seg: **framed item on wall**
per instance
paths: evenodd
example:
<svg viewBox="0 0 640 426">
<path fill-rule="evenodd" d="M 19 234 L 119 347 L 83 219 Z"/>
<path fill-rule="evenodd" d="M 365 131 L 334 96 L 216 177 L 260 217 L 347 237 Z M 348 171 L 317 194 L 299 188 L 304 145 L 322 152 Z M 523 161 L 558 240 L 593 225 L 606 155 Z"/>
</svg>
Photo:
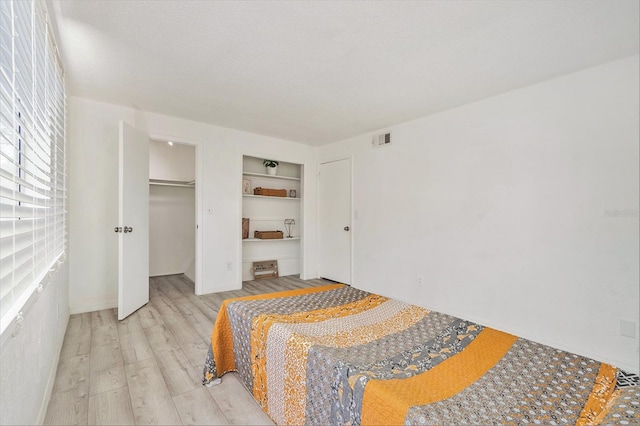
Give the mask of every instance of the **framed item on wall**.
<svg viewBox="0 0 640 426">
<path fill-rule="evenodd" d="M 297 194 L 296 190 L 293 190 L 293 189 L 289 191 L 289 197 L 294 198 L 296 198 Z"/>
<path fill-rule="evenodd" d="M 251 193 L 251 180 L 247 179 L 243 179 L 242 184 L 242 194 L 245 195 L 250 195 Z"/>
</svg>

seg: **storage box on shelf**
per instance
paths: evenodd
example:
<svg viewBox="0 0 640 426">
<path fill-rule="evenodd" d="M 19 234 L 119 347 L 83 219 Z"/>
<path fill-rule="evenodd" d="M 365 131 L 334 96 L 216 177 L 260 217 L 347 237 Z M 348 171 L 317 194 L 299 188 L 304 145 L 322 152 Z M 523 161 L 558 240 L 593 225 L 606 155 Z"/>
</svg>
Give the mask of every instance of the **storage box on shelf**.
<svg viewBox="0 0 640 426">
<path fill-rule="evenodd" d="M 255 280 L 275 278 L 279 277 L 278 270 L 278 264 L 277 260 L 268 260 L 266 261 L 259 261 L 253 262 L 253 267 L 252 265 L 251 271 L 253 275 Z"/>
<path fill-rule="evenodd" d="M 284 236 L 282 231 L 277 230 L 275 231 L 254 231 L 254 238 L 263 239 L 283 239 L 283 235 Z"/>
<path fill-rule="evenodd" d="M 254 189 L 254 195 L 268 196 L 279 197 L 286 197 L 287 195 L 287 190 L 285 189 L 274 189 L 258 187 Z"/>
</svg>

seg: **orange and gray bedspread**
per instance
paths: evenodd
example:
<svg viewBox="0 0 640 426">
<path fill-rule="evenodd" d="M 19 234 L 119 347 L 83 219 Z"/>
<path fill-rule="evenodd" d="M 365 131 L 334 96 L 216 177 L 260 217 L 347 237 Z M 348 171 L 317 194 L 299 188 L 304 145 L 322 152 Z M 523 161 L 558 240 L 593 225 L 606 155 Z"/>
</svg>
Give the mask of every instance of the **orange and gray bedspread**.
<svg viewBox="0 0 640 426">
<path fill-rule="evenodd" d="M 461 319 L 343 285 L 320 287 L 226 300 L 220 309 L 212 334 L 212 344 L 206 362 L 203 382 L 207 383 L 229 371 L 237 371 L 265 412 L 278 424 L 609 424 L 640 423 L 638 376 L 626 374 L 609 365 L 533 342 Z"/>
</svg>

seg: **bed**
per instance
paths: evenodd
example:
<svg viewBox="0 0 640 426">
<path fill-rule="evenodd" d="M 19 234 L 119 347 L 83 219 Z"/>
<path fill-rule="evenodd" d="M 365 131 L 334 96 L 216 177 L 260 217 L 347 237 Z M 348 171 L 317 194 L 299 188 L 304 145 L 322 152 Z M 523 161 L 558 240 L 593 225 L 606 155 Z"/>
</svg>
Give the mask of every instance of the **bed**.
<svg viewBox="0 0 640 426">
<path fill-rule="evenodd" d="M 606 424 L 640 424 L 638 376 L 588 358 L 565 352 L 458 318 L 340 284 L 225 300 L 217 316 L 203 374 L 203 384 L 209 384 L 229 371 L 237 371 L 248 390 L 276 424 Z"/>
</svg>

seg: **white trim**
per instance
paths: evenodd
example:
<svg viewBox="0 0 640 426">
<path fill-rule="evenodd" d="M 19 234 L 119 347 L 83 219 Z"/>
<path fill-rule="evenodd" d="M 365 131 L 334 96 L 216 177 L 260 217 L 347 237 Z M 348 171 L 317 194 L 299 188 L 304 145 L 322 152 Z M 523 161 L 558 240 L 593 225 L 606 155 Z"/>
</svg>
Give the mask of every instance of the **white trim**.
<svg viewBox="0 0 640 426">
<path fill-rule="evenodd" d="M 64 322 L 64 328 L 61 328 L 62 332 L 62 336 L 58 340 L 58 348 L 55 356 L 50 364 L 49 373 L 45 389 L 45 393 L 40 406 L 36 423 L 40 425 L 44 423 L 47 411 L 53 392 L 54 385 L 61 353 L 64 342 L 64 337 L 69 321 L 70 315 L 67 315 L 66 319 Z"/>
<path fill-rule="evenodd" d="M 225 286 L 227 287 L 217 288 L 216 287 L 215 291 L 206 294 L 214 294 L 229 291 L 236 291 L 240 289 L 242 289 L 235 286 Z"/>
<path fill-rule="evenodd" d="M 182 272 L 164 272 L 152 274 L 150 274 L 150 278 L 160 277 L 169 276 L 180 275 L 184 275 L 184 271 Z"/>
<path fill-rule="evenodd" d="M 97 311 L 101 310 L 117 308 L 118 306 L 118 299 L 116 298 L 107 301 L 96 303 L 78 306 L 74 307 L 70 307 L 70 315 Z"/>
<path fill-rule="evenodd" d="M 349 153 L 346 153 L 342 154 L 334 155 L 319 159 L 318 162 L 318 166 L 321 164 L 329 163 L 348 159 L 353 163 L 353 154 Z"/>
</svg>

